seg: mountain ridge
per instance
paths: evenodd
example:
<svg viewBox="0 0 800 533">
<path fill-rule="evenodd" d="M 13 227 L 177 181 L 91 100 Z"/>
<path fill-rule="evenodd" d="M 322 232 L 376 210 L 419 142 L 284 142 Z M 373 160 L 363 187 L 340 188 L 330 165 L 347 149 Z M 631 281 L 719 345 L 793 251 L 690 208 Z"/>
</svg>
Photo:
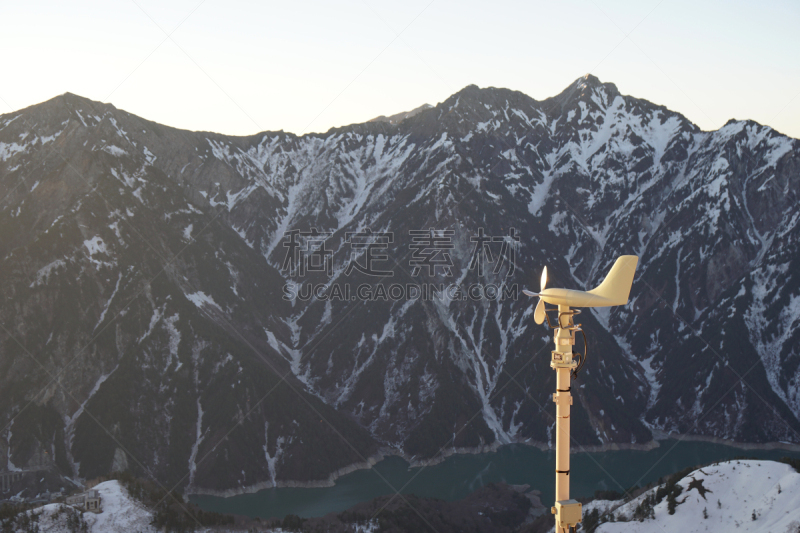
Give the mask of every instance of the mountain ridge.
<svg viewBox="0 0 800 533">
<path fill-rule="evenodd" d="M 374 285 L 375 277 L 345 271 L 352 254 L 344 235 L 369 227 L 392 232 L 393 281 L 536 287 L 539 269 L 546 261 L 555 283 L 580 290 L 599 280 L 618 253 L 637 253 L 641 264 L 628 308 L 583 313 L 594 358 L 576 390 L 573 436 L 586 447 L 652 443 L 655 432 L 674 432 L 757 443 L 784 440 L 798 443 L 800 401 L 792 393 L 800 357 L 793 350 L 794 298 L 800 281 L 790 266 L 798 262 L 796 202 L 799 143 L 767 127 L 741 121 L 704 133 L 677 112 L 628 96 L 591 77 L 578 79 L 557 96 L 540 102 L 514 90 L 470 87 L 398 124 L 356 124 L 304 136 L 271 131 L 244 137 L 178 130 L 66 94 L 61 100 L 76 106 L 29 108 L 0 117 L 0 166 L 5 193 L 0 214 L 4 335 L 0 411 L 12 465 L 26 465 L 47 451 L 62 475 L 94 476 L 116 466 L 153 469 L 159 479 L 203 491 L 239 491 L 257 485 L 319 481 L 388 447 L 408 456 L 435 458 L 445 449 L 482 449 L 510 442 L 552 444 L 552 430 L 546 403 L 553 384 L 546 358 L 549 332 L 532 326 L 528 301 L 283 301 L 281 287 L 294 283 Z M 331 275 L 314 271 L 302 279 L 284 272 L 286 230 L 330 231 Z M 409 231 L 428 228 L 453 229 L 453 280 L 437 268 L 431 276 L 412 276 Z M 491 235 L 508 237 L 509 227 L 524 231 L 510 272 L 510 250 L 502 270 L 479 273 L 468 267 L 473 252 L 469 233 L 480 227 Z M 49 380 L 14 343 L 13 338 L 50 360 L 64 377 L 33 397 Z"/>
<path fill-rule="evenodd" d="M 413 115 L 434 110 L 455 98 L 462 96 L 472 97 L 479 101 L 478 95 L 489 94 L 493 91 L 507 92 L 516 96 L 520 96 L 540 104 L 565 100 L 572 100 L 572 96 L 579 90 L 602 87 L 608 90 L 610 94 L 623 96 L 644 102 L 666 111 L 677 114 L 700 131 L 710 133 L 720 130 L 701 130 L 681 113 L 648 101 L 628 95 L 622 95 L 614 83 L 601 81 L 593 74 L 586 74 L 573 82 L 557 95 L 538 100 L 520 91 L 492 86 L 482 88 L 474 84 L 469 84 L 441 102 L 433 106 L 424 104 L 408 112 L 403 112 L 387 117 L 383 116 L 368 120 L 329 128 L 326 132 L 309 132 L 302 135 L 282 130 L 262 130 L 252 134 L 239 135 L 216 132 L 209 130 L 187 130 L 135 115 L 116 107 L 113 103 L 94 100 L 68 91 L 44 101 L 16 110 L 5 113 L 0 116 L 12 115 L 44 106 L 54 105 L 61 101 L 83 102 L 91 106 L 108 106 L 130 116 L 135 116 L 140 120 L 169 129 L 188 133 L 218 135 L 223 137 L 248 139 L 269 134 L 281 134 L 297 137 L 326 135 L 352 127 L 361 126 L 374 123 L 382 123 L 397 127 L 405 118 L 397 123 L 377 120 L 382 117 L 388 119 L 397 116 L 404 116 L 419 111 Z M 795 139 L 753 119 L 741 119 L 731 118 L 721 127 L 725 127 L 732 123 L 749 123 L 768 128 L 790 138 Z"/>
</svg>

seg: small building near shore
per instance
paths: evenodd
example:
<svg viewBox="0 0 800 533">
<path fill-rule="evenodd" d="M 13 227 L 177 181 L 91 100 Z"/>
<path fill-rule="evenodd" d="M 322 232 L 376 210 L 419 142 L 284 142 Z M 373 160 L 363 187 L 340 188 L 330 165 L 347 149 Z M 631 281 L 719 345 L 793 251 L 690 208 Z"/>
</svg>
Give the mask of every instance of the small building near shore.
<svg viewBox="0 0 800 533">
<path fill-rule="evenodd" d="M 88 511 L 98 513 L 102 511 L 102 498 L 97 490 L 92 489 L 66 498 L 66 504 Z"/>
</svg>

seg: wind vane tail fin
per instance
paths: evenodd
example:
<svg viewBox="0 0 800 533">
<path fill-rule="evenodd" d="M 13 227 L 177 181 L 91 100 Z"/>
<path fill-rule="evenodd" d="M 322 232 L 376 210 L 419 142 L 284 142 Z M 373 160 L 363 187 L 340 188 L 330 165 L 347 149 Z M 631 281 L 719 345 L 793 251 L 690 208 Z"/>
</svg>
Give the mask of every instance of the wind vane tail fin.
<svg viewBox="0 0 800 533">
<path fill-rule="evenodd" d="M 634 276 L 638 262 L 638 256 L 626 255 L 618 258 L 601 284 L 588 293 L 610 300 L 612 303 L 607 305 L 623 305 L 627 304 Z"/>
</svg>

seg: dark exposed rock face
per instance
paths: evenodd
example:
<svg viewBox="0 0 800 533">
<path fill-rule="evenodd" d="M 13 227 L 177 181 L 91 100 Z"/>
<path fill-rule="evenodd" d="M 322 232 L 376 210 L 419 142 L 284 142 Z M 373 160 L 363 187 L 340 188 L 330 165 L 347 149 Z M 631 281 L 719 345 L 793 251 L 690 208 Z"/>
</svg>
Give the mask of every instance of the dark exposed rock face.
<svg viewBox="0 0 800 533">
<path fill-rule="evenodd" d="M 549 331 L 534 325 L 529 300 L 283 300 L 286 283 L 365 284 L 475 283 L 537 288 L 541 266 L 549 265 L 552 287 L 589 288 L 600 281 L 618 254 L 633 253 L 641 257 L 630 306 L 581 314 L 590 342 L 589 364 L 574 392 L 582 406 L 573 411 L 572 433 L 582 445 L 647 443 L 654 428 L 752 442 L 799 441 L 800 291 L 799 237 L 800 143 L 750 121 L 732 121 L 716 132 L 702 132 L 681 115 L 626 95 L 590 76 L 578 80 L 558 96 L 539 102 L 513 90 L 467 87 L 444 102 L 393 125 L 374 121 L 301 137 L 279 132 L 240 137 L 175 130 L 70 94 L 0 118 L 0 285 L 4 300 L 0 338 L 0 417 L 13 466 L 23 467 L 42 457 L 65 476 L 93 477 L 121 467 L 193 488 L 234 491 L 288 481 L 317 482 L 390 446 L 427 458 L 446 448 L 486 447 L 502 442 L 551 442 Z M 301 279 L 284 271 L 284 232 L 314 228 L 326 233 L 332 273 L 311 272 Z M 395 235 L 377 266 L 394 274 L 383 279 L 347 270 L 353 247 L 346 234 L 367 228 Z M 413 274 L 412 230 L 452 230 L 449 277 L 442 267 Z M 519 231 L 511 274 L 509 249 L 501 269 L 469 270 L 477 229 L 496 237 Z M 489 244 L 497 261 L 501 241 Z"/>
</svg>

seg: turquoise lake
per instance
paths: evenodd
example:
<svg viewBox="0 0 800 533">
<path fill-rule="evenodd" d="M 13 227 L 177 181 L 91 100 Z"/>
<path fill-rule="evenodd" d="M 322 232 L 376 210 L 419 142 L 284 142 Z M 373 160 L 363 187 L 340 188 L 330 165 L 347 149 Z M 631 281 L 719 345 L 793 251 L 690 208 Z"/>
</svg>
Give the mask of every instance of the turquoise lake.
<svg viewBox="0 0 800 533">
<path fill-rule="evenodd" d="M 388 457 L 369 470 L 360 470 L 339 478 L 333 487 L 319 488 L 287 488 L 267 489 L 254 493 L 225 498 L 208 496 L 191 496 L 189 500 L 205 510 L 265 518 L 282 518 L 288 514 L 311 517 L 342 511 L 357 503 L 383 495 L 394 494 L 396 489 L 402 493 L 448 500 L 458 500 L 488 483 L 502 481 L 511 484 L 527 484 L 540 491 L 543 504 L 550 505 L 554 498 L 554 476 L 555 452 L 522 445 L 507 445 L 495 452 L 471 455 L 453 455 L 435 466 L 412 468 L 400 457 Z M 660 442 L 660 447 L 647 451 L 624 450 L 593 453 L 572 453 L 571 458 L 571 497 L 590 497 L 598 490 L 615 490 L 620 492 L 636 484 L 641 486 L 690 466 L 742 457 L 777 460 L 784 456 L 800 459 L 800 453 L 781 450 L 745 450 L 725 445 L 702 442 L 668 440 Z"/>
</svg>

